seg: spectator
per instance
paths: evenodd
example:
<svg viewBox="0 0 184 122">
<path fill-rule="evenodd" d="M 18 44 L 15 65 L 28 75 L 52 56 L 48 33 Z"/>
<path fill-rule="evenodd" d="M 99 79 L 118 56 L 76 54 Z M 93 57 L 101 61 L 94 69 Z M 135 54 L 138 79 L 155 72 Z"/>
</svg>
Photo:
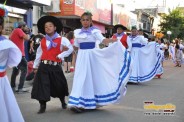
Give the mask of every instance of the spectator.
<svg viewBox="0 0 184 122">
<path fill-rule="evenodd" d="M 29 62 L 28 63 L 28 71 L 26 76 L 26 80 L 29 81 L 34 79 L 35 74 L 33 70 L 33 66 L 36 55 L 32 55 Z"/>
<path fill-rule="evenodd" d="M 39 47 L 41 40 L 44 36 L 43 34 L 42 36 L 42 34 L 38 32 L 38 34 L 33 36 L 31 40 L 30 47 L 30 51 L 32 52 L 36 52 L 38 47 Z"/>
<path fill-rule="evenodd" d="M 180 47 L 181 46 L 177 45 L 175 47 L 175 59 L 176 63 L 175 67 L 178 67 L 176 66 L 181 67 L 181 63 L 183 55 L 180 49 Z"/>
<path fill-rule="evenodd" d="M 72 58 L 73 55 L 74 54 L 75 56 L 74 52 L 73 54 L 72 55 L 71 53 L 68 57 L 64 57 L 64 67 L 65 73 L 70 73 L 70 69 L 72 62 L 73 59 Z M 74 43 L 74 39 L 73 41 L 74 35 L 73 31 L 70 31 L 70 32 L 66 34 L 66 38 L 68 38 L 68 39 L 73 46 Z"/>
<path fill-rule="evenodd" d="M 43 34 L 42 36 L 42 34 L 38 32 L 38 34 L 37 35 L 33 35 L 31 39 L 30 40 L 29 48 L 30 46 L 29 51 L 30 58 L 33 57 L 35 56 L 33 55 L 36 55 L 37 48 L 39 47 L 41 40 L 44 36 Z"/>
<path fill-rule="evenodd" d="M 33 51 L 32 53 L 32 47 L 31 49 L 32 44 L 31 44 L 33 40 L 33 37 L 36 35 L 32 34 L 30 37 L 30 38 L 27 44 L 28 56 L 29 61 L 30 61 L 32 56 L 34 53 Z"/>
<path fill-rule="evenodd" d="M 166 42 L 165 47 L 164 55 L 166 60 L 169 59 L 169 48 L 170 42 Z"/>
<path fill-rule="evenodd" d="M 29 90 L 24 89 L 23 86 L 24 88 L 24 83 L 26 78 L 27 70 L 27 61 L 25 57 L 24 46 L 24 41 L 29 40 L 29 37 L 25 32 L 28 30 L 25 22 L 19 22 L 18 24 L 18 28 L 14 29 L 10 36 L 10 41 L 11 39 L 13 43 L 17 45 L 17 46 L 20 50 L 22 54 L 22 58 L 20 64 L 19 62 L 18 66 L 13 68 L 13 71 L 11 77 L 11 86 L 13 90 L 14 91 L 15 91 L 19 93 L 27 92 Z M 15 90 L 16 86 L 15 84 L 16 80 L 16 76 L 18 75 L 20 69 L 21 72 L 20 79 L 20 80 L 18 88 L 18 90 Z"/>
</svg>

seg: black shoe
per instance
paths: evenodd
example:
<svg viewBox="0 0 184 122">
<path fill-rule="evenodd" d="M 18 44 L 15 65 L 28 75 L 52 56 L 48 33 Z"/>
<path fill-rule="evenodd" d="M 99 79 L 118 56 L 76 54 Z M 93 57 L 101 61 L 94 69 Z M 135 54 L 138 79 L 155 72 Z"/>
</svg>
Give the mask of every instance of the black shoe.
<svg viewBox="0 0 184 122">
<path fill-rule="evenodd" d="M 80 108 L 73 106 L 75 107 L 71 107 L 70 110 L 76 113 L 80 113 L 84 112 L 84 109 Z"/>
<path fill-rule="evenodd" d="M 36 113 L 40 114 L 44 113 L 46 109 L 46 104 L 41 104 L 40 106 L 40 110 Z"/>
<path fill-rule="evenodd" d="M 12 91 L 15 93 L 17 90 L 16 91 L 15 87 L 12 87 Z"/>
<path fill-rule="evenodd" d="M 67 104 L 66 103 L 62 103 L 62 108 L 65 109 L 67 108 Z"/>
<path fill-rule="evenodd" d="M 137 83 L 133 82 L 129 82 L 126 84 L 133 85 L 138 85 L 138 81 Z"/>
<path fill-rule="evenodd" d="M 60 98 L 62 108 L 65 109 L 67 108 L 67 105 L 65 101 L 65 98 Z"/>
<path fill-rule="evenodd" d="M 23 89 L 19 89 L 14 92 L 21 94 L 19 93 L 28 93 L 30 91 L 28 89 L 22 88 Z"/>
</svg>

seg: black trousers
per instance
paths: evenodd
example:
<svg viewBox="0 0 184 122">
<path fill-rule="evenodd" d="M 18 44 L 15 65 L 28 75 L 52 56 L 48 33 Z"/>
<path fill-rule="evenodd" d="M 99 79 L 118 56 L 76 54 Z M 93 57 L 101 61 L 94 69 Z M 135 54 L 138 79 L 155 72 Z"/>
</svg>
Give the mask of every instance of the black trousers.
<svg viewBox="0 0 184 122">
<path fill-rule="evenodd" d="M 69 95 L 68 88 L 67 80 L 66 79 L 62 70 L 62 67 L 59 65 L 53 66 L 55 65 L 44 64 L 41 62 L 37 72 L 35 76 L 32 90 L 31 94 L 31 98 L 33 99 L 37 99 L 38 101 L 42 100 L 43 101 L 50 101 L 50 97 L 59 98 L 64 99 L 66 95 L 67 96 Z"/>
<path fill-rule="evenodd" d="M 21 72 L 20 76 L 20 80 L 19 84 L 18 89 L 22 89 L 23 88 L 26 77 L 27 71 L 27 61 L 25 57 L 22 57 L 21 61 L 18 65 L 17 67 L 14 67 L 12 72 L 11 79 L 11 87 L 14 88 L 16 87 L 16 83 L 14 82 L 16 82 L 16 78 L 19 73 L 20 70 Z"/>
</svg>

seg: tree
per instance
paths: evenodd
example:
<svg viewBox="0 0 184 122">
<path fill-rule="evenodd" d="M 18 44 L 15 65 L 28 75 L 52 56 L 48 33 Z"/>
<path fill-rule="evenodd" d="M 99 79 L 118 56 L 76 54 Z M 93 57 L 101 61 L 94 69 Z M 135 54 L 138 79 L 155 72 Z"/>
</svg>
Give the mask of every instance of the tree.
<svg viewBox="0 0 184 122">
<path fill-rule="evenodd" d="M 167 32 L 168 30 L 172 32 L 171 37 L 171 39 L 178 38 L 184 38 L 184 16 L 182 14 L 181 10 L 180 10 L 177 8 L 175 9 L 171 11 L 170 11 L 168 15 L 163 15 L 162 17 L 162 21 L 159 26 L 161 27 L 161 31 L 166 35 L 167 35 Z"/>
</svg>

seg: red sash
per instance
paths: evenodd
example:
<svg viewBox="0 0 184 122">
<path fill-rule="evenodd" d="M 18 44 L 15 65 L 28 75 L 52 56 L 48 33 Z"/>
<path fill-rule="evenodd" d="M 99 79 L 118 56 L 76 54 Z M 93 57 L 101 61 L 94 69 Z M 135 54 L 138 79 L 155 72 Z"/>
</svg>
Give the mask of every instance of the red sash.
<svg viewBox="0 0 184 122">
<path fill-rule="evenodd" d="M 6 71 L 2 72 L 0 72 L 0 77 L 4 77 L 6 75 Z"/>
</svg>

